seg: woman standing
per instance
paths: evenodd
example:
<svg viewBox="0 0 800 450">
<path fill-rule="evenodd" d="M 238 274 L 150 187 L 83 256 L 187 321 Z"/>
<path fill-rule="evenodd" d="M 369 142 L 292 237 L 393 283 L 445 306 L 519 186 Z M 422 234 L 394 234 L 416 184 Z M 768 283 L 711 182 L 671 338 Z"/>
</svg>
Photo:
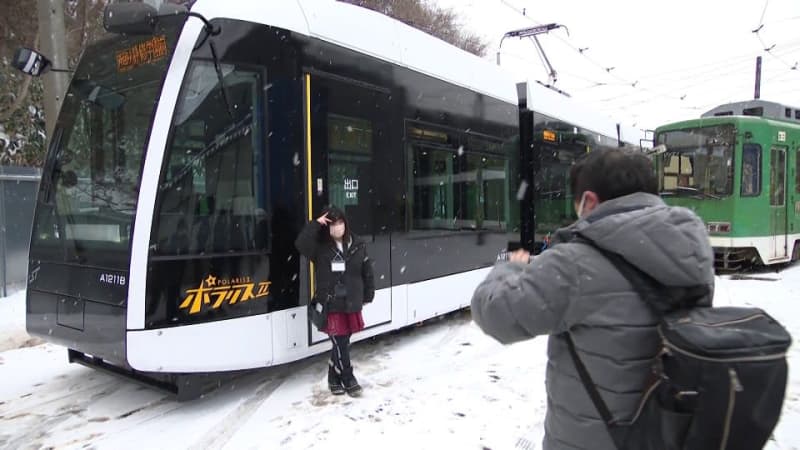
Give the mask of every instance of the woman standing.
<svg viewBox="0 0 800 450">
<path fill-rule="evenodd" d="M 332 206 L 325 209 L 320 217 L 306 225 L 296 240 L 295 245 L 299 252 L 314 263 L 316 286 L 314 296 L 319 302 L 326 303 L 328 313 L 326 327 L 320 331 L 328 334 L 332 342 L 331 358 L 329 362 L 328 379 L 329 388 L 334 395 L 346 394 L 353 396 L 360 396 L 362 389 L 353 374 L 349 351 L 350 335 L 365 328 L 361 311 L 363 304 L 372 302 L 374 295 L 374 286 L 372 266 L 367 254 L 365 244 L 352 235 L 344 213 L 338 208 Z"/>
</svg>

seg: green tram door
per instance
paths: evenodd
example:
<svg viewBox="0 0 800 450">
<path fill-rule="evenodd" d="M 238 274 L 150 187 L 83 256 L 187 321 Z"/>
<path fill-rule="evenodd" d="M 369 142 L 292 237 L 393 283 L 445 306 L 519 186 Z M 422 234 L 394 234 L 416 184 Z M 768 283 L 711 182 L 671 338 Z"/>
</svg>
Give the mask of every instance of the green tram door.
<svg viewBox="0 0 800 450">
<path fill-rule="evenodd" d="M 770 252 L 768 256 L 770 261 L 787 258 L 789 256 L 788 252 L 787 237 L 787 210 L 786 187 L 787 157 L 787 149 L 784 147 L 772 147 L 770 157 L 770 215 L 769 219 L 770 223 L 769 227 L 770 231 L 769 244 Z"/>
<path fill-rule="evenodd" d="M 318 72 L 306 74 L 304 81 L 306 96 L 306 135 L 307 157 L 311 160 L 308 182 L 310 204 L 306 214 L 315 219 L 325 205 L 333 204 L 345 212 L 351 231 L 367 243 L 367 252 L 373 263 L 376 294 L 373 303 L 364 306 L 363 312 L 366 328 L 388 324 L 392 319 L 390 254 L 391 246 L 386 207 L 381 204 L 386 188 L 380 177 L 384 174 L 389 145 L 390 91 L 380 87 Z M 311 344 L 328 339 L 318 331 L 311 325 Z M 309 286 L 313 292 L 315 279 L 310 275 Z"/>
</svg>

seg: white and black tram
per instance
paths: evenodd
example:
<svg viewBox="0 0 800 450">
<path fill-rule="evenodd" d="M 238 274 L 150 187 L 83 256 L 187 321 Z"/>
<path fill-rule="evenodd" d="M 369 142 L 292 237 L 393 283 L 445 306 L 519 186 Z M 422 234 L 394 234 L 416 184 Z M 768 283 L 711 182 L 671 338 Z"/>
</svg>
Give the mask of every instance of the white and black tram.
<svg viewBox="0 0 800 450">
<path fill-rule="evenodd" d="M 638 142 L 638 134 L 579 107 L 569 99 L 535 83 L 519 85 L 500 68 L 381 14 L 330 0 L 198 0 L 190 10 L 145 3 L 113 3 L 106 14 L 107 38 L 86 48 L 75 70 L 52 137 L 39 192 L 30 248 L 27 320 L 28 333 L 68 348 L 71 361 L 111 370 L 179 390 L 181 374 L 203 374 L 272 366 L 328 350 L 329 344 L 307 321 L 306 305 L 314 285 L 307 261 L 299 257 L 292 243 L 302 226 L 328 203 L 344 208 L 355 233 L 366 239 L 375 267 L 376 299 L 363 310 L 368 329 L 354 337 L 359 340 L 467 307 L 473 290 L 506 242 L 531 232 L 530 204 L 517 200 L 518 181 L 545 161 L 563 162 L 590 147 Z M 537 141 L 541 133 L 547 144 L 547 159 Z"/>
</svg>

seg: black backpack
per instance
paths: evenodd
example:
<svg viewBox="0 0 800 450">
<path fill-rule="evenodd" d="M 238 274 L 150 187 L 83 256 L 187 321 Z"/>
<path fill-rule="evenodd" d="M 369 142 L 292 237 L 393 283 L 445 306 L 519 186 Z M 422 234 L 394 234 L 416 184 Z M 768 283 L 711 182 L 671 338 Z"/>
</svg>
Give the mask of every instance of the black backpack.
<svg viewBox="0 0 800 450">
<path fill-rule="evenodd" d="M 658 329 L 662 339 L 662 350 L 654 359 L 652 382 L 648 385 L 632 420 L 626 422 L 613 418 L 576 351 L 572 337 L 566 333 L 569 349 L 583 384 L 604 421 L 618 450 L 750 450 L 763 448 L 779 419 L 787 383 L 786 353 L 792 338 L 783 326 L 761 309 L 740 307 L 709 307 L 693 306 L 709 295 L 708 288 L 667 288 L 617 254 L 601 248 L 588 239 L 580 237 L 576 240 L 599 249 L 631 283 L 642 298 L 661 319 Z"/>
</svg>

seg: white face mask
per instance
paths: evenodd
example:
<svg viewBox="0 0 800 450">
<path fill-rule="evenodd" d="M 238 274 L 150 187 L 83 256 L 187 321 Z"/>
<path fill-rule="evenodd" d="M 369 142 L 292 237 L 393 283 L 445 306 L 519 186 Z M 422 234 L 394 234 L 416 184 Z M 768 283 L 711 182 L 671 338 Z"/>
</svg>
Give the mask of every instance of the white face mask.
<svg viewBox="0 0 800 450">
<path fill-rule="evenodd" d="M 341 222 L 329 225 L 329 231 L 331 236 L 335 239 L 340 239 L 344 236 L 345 230 L 345 226 L 344 222 Z"/>
<path fill-rule="evenodd" d="M 583 212 L 586 196 L 586 192 L 584 192 L 581 197 L 581 199 L 576 213 L 579 220 L 583 218 Z"/>
</svg>

